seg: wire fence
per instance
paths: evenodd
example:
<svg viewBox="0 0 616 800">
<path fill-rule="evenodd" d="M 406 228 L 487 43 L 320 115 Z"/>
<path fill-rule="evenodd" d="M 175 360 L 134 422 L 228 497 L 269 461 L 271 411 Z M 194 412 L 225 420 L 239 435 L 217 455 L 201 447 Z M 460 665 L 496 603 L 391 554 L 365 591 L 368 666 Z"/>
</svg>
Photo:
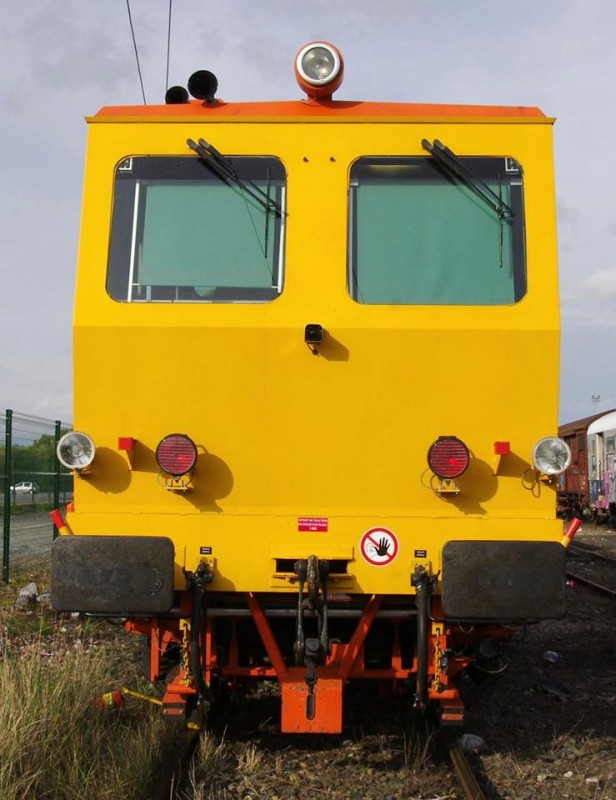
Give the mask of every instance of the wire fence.
<svg viewBox="0 0 616 800">
<path fill-rule="evenodd" d="M 72 428 L 70 424 L 6 410 L 0 417 L 0 499 L 3 515 L 2 558 L 2 580 L 8 582 L 12 566 L 28 564 L 47 557 L 57 532 L 49 516 L 49 511 L 64 506 L 72 500 L 73 478 L 56 458 L 56 446 L 61 435 Z"/>
</svg>

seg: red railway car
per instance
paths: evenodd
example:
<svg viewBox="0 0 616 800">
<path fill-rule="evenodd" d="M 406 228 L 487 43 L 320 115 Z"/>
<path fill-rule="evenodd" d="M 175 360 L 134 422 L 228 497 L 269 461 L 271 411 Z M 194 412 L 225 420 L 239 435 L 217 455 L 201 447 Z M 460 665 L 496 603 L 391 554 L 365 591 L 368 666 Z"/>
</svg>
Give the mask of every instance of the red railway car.
<svg viewBox="0 0 616 800">
<path fill-rule="evenodd" d="M 565 440 L 570 447 L 572 456 L 569 468 L 559 476 L 558 495 L 558 512 L 562 517 L 569 518 L 573 516 L 595 516 L 592 506 L 590 493 L 588 447 L 588 429 L 590 425 L 612 411 L 604 411 L 559 426 L 558 436 Z"/>
</svg>

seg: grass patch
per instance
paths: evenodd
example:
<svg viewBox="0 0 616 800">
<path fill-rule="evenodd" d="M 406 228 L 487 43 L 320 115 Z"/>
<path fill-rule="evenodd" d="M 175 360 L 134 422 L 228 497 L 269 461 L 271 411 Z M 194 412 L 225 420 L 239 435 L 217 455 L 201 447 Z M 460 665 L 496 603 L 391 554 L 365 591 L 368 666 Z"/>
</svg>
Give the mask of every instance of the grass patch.
<svg viewBox="0 0 616 800">
<path fill-rule="evenodd" d="M 0 613 L 0 683 L 3 693 L 0 709 L 0 797 L 4 800 L 71 800 L 84 796 L 92 800 L 141 800 L 148 797 L 168 759 L 175 757 L 180 740 L 174 728 L 149 704 L 130 700 L 119 710 L 105 712 L 96 706 L 95 699 L 103 693 L 126 684 L 143 690 L 142 679 L 137 677 L 137 654 L 133 640 L 106 623 L 90 620 L 56 619 L 52 613 L 39 609 L 27 612 L 11 610 L 4 604 L 16 587 L 8 586 L 2 590 Z M 36 579 L 40 589 L 44 576 L 38 575 Z"/>
</svg>

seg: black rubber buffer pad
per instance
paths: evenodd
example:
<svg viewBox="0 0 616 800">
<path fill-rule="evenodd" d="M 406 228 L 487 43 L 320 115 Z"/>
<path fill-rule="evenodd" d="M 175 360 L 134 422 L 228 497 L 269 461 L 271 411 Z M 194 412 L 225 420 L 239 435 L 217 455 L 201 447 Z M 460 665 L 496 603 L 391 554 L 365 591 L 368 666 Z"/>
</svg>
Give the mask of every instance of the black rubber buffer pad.
<svg viewBox="0 0 616 800">
<path fill-rule="evenodd" d="M 445 618 L 458 620 L 516 622 L 561 618 L 566 613 L 566 550 L 559 542 L 508 541 L 450 541 L 444 546 L 442 561 L 442 602 Z"/>
<path fill-rule="evenodd" d="M 167 611 L 172 607 L 174 598 L 174 549 L 172 541 L 164 537 L 92 536 L 69 536 L 57 538 L 52 547 L 51 603 L 57 610 L 86 612 L 94 614 L 149 615 Z"/>
</svg>

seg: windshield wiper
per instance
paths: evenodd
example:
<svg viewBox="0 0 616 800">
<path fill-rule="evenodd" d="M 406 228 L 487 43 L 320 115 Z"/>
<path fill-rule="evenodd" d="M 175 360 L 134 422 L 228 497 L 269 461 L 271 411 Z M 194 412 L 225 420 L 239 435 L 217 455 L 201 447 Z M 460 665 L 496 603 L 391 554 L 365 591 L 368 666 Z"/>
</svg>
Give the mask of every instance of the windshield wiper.
<svg viewBox="0 0 616 800">
<path fill-rule="evenodd" d="M 490 186 L 477 176 L 462 162 L 457 155 L 436 138 L 432 144 L 427 139 L 423 139 L 421 143 L 423 148 L 428 151 L 445 171 L 459 179 L 497 213 L 500 219 L 506 221 L 512 220 L 516 213 L 497 193 L 492 190 Z"/>
<path fill-rule="evenodd" d="M 269 194 L 269 183 L 267 192 L 262 189 L 250 179 L 240 177 L 234 167 L 229 158 L 223 155 L 212 145 L 200 138 L 198 142 L 188 139 L 186 144 L 199 155 L 219 178 L 229 185 L 234 185 L 245 192 L 263 208 L 266 214 L 273 213 L 280 218 L 282 214 L 281 205 L 271 198 Z"/>
</svg>

